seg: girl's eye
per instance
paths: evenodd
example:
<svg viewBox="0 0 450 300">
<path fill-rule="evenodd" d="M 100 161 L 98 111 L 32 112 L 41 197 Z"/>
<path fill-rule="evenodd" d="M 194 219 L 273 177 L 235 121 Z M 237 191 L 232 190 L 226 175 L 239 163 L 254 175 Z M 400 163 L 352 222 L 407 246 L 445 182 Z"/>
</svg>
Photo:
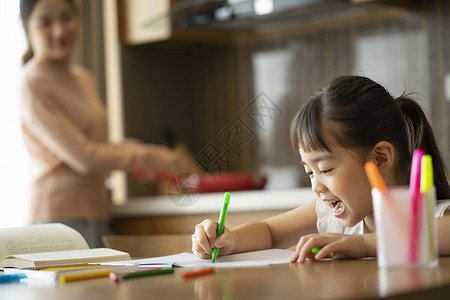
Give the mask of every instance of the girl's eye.
<svg viewBox="0 0 450 300">
<path fill-rule="evenodd" d="M 313 173 L 311 170 L 310 172 L 306 172 L 306 176 L 308 177 L 312 177 Z"/>
<path fill-rule="evenodd" d="M 330 173 L 333 169 L 328 169 L 326 170 L 321 170 L 320 173 L 322 174 L 326 174 Z"/>
</svg>

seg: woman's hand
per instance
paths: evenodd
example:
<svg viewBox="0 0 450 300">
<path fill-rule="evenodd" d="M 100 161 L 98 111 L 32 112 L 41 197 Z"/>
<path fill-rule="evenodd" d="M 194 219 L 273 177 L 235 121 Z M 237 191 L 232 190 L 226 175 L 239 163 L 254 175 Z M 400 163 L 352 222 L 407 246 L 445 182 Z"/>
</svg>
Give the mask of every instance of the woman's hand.
<svg viewBox="0 0 450 300">
<path fill-rule="evenodd" d="M 295 262 L 297 261 L 301 263 L 305 261 L 306 258 L 318 260 L 329 257 L 342 256 L 340 255 L 358 258 L 363 257 L 370 256 L 374 253 L 376 253 L 376 249 L 372 249 L 376 243 L 375 240 L 375 234 L 357 235 L 351 235 L 331 233 L 324 233 L 322 234 L 313 234 L 302 236 L 299 241 L 296 247 L 296 251 L 290 261 Z M 321 247 L 321 249 L 318 253 L 314 255 L 311 250 L 315 247 Z"/>
<path fill-rule="evenodd" d="M 195 255 L 200 258 L 211 258 L 212 249 L 215 247 L 219 248 L 219 256 L 222 256 L 230 254 L 233 248 L 234 240 L 232 232 L 225 228 L 224 232 L 218 239 L 216 236 L 216 232 L 218 224 L 217 222 L 209 219 L 207 219 L 196 225 L 194 234 L 192 236 L 192 250 Z"/>
<path fill-rule="evenodd" d="M 193 158 L 175 149 L 175 150 L 169 148 L 165 146 L 153 144 L 138 144 L 134 141 L 128 142 L 127 140 L 127 145 L 133 146 L 134 145 L 139 145 L 139 150 L 142 155 L 141 157 L 139 169 L 149 173 L 148 178 L 156 177 L 152 173 L 159 172 L 168 173 L 173 175 L 168 178 L 181 174 L 185 174 L 200 173 L 200 170 Z"/>
</svg>

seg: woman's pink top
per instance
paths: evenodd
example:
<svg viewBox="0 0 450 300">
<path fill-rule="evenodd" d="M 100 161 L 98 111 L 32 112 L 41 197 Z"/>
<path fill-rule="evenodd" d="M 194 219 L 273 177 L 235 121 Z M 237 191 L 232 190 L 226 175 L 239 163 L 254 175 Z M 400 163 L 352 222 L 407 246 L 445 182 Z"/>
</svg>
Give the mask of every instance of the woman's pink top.
<svg viewBox="0 0 450 300">
<path fill-rule="evenodd" d="M 31 203 L 30 209 L 32 222 L 66 218 L 73 219 L 108 220 L 110 216 L 110 202 L 108 192 L 105 186 L 105 180 L 111 171 L 117 169 L 154 169 L 160 166 L 165 150 L 161 151 L 162 147 L 154 145 L 146 145 L 131 141 L 115 145 L 107 143 L 107 125 L 105 108 L 99 99 L 94 80 L 89 71 L 80 66 L 64 67 L 31 60 L 25 65 L 20 87 L 21 117 L 21 125 L 25 145 L 30 155 L 32 164 L 31 185 L 29 192 Z"/>
</svg>

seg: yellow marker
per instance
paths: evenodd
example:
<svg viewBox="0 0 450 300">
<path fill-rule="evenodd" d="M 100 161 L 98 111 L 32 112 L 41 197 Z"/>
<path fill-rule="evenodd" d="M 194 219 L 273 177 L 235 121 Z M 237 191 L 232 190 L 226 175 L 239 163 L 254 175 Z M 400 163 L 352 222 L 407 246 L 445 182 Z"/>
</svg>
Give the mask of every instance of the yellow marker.
<svg viewBox="0 0 450 300">
<path fill-rule="evenodd" d="M 64 283 L 68 281 L 73 281 L 78 280 L 95 278 L 102 277 L 108 277 L 111 271 L 109 270 L 100 270 L 96 271 L 87 271 L 83 273 L 68 275 L 61 275 L 60 278 L 60 283 Z"/>
<path fill-rule="evenodd" d="M 434 207 L 434 200 L 433 196 L 430 196 L 429 193 L 430 189 L 434 188 L 434 176 L 433 172 L 432 159 L 430 155 L 427 154 L 422 157 L 421 166 L 420 191 L 424 195 L 426 203 L 427 211 L 428 224 L 429 246 L 429 260 L 432 261 L 435 259 L 435 248 L 434 225 L 434 213 L 433 215 Z"/>
<path fill-rule="evenodd" d="M 430 188 L 434 186 L 432 159 L 430 155 L 427 154 L 422 157 L 421 168 L 420 188 L 420 192 L 423 193 L 427 193 L 427 192 Z"/>
</svg>

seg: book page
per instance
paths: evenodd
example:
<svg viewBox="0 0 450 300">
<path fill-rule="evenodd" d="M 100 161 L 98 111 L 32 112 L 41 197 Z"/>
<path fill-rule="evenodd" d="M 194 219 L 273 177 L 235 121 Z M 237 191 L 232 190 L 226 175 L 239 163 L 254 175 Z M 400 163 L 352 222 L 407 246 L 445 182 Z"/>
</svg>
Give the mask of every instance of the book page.
<svg viewBox="0 0 450 300">
<path fill-rule="evenodd" d="M 8 255 L 58 251 L 84 249 L 88 249 L 89 248 L 85 239 L 75 230 L 67 226 L 60 223 L 47 224 L 31 225 L 22 227 L 6 228 L 0 228 L 0 259 Z"/>
<path fill-rule="evenodd" d="M 0 267 L 30 267 L 53 266 L 64 265 L 78 263 L 95 263 L 108 262 L 120 260 L 120 261 L 129 260 L 130 258 L 128 253 L 108 248 L 94 248 L 92 249 L 70 250 L 66 251 L 46 252 L 23 254 L 13 255 L 5 257 L 0 263 Z"/>
</svg>

